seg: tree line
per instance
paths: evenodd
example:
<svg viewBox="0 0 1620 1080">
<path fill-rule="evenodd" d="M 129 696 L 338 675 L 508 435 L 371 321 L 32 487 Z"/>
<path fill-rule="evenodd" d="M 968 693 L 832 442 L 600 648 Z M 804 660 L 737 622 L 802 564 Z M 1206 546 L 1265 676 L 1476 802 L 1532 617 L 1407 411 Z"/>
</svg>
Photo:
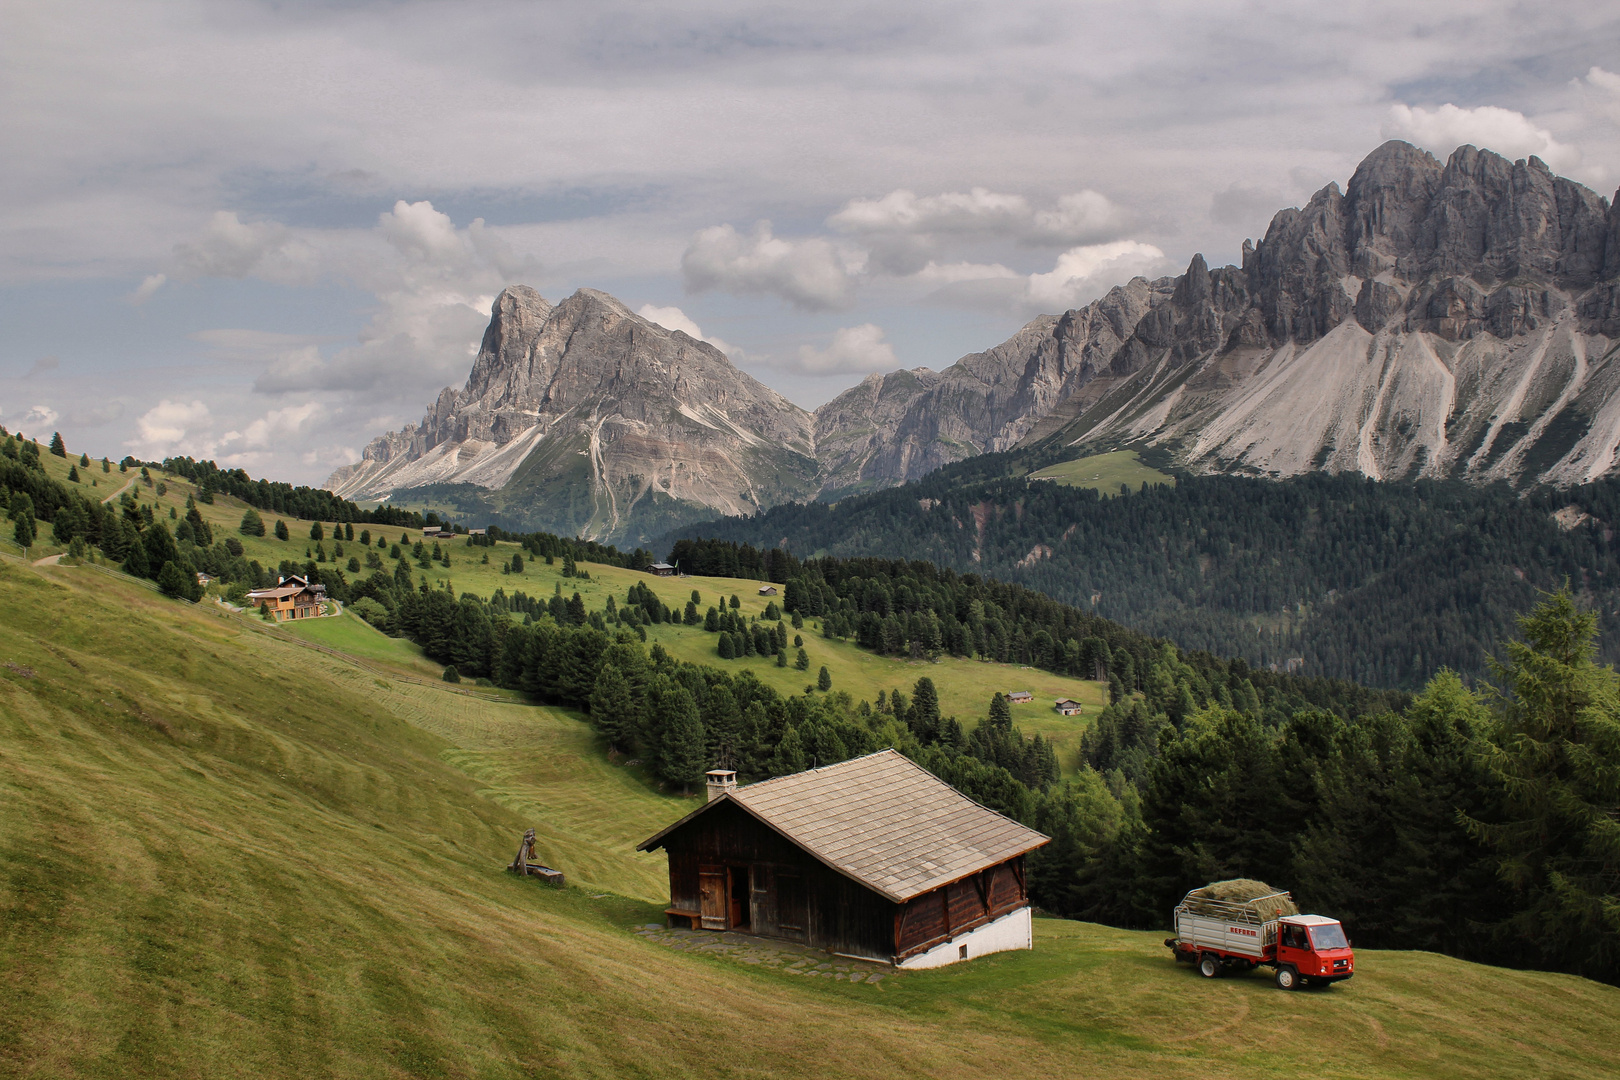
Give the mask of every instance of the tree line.
<svg viewBox="0 0 1620 1080">
<path fill-rule="evenodd" d="M 1109 499 L 1089 489 L 995 475 L 1019 463 L 1003 454 L 948 467 L 900 488 L 824 503 L 780 506 L 751 518 L 731 518 L 681 530 L 675 536 L 789 547 L 795 554 L 858 557 L 905 551 L 939 565 L 1020 584 L 1187 648 L 1243 658 L 1253 667 L 1277 667 L 1386 687 L 1417 689 L 1441 666 L 1473 679 L 1539 593 L 1570 581 L 1585 604 L 1609 613 L 1620 612 L 1620 478 L 1570 489 L 1517 492 L 1504 485 L 1475 486 L 1459 481 L 1376 482 L 1354 474 L 1309 474 L 1279 481 L 1227 476 L 1192 477 Z M 1600 630 L 1599 656 L 1620 661 L 1620 622 Z"/>
</svg>

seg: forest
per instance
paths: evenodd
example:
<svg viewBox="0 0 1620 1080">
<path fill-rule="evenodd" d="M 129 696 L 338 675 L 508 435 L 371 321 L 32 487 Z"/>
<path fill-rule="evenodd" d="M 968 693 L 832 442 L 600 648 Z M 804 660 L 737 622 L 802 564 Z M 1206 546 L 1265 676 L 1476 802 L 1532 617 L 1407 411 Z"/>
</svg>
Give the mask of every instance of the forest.
<svg viewBox="0 0 1620 1080">
<path fill-rule="evenodd" d="M 997 463 L 974 459 L 902 487 L 827 504 L 786 505 L 750 518 L 731 518 L 682 530 L 670 543 L 700 547 L 704 537 L 767 548 L 783 543 L 796 556 L 878 556 L 901 550 L 944 567 L 1021 585 L 1189 649 L 1243 658 L 1253 667 L 1295 671 L 1414 691 L 1443 667 L 1475 679 L 1514 629 L 1513 617 L 1567 581 L 1585 605 L 1612 614 L 1620 612 L 1620 551 L 1613 524 L 1620 521 L 1620 480 L 1608 479 L 1570 490 L 1517 492 L 1503 485 L 1475 486 L 1459 482 L 1375 482 L 1356 475 L 1313 474 L 1281 480 L 1197 476 L 1107 499 L 1088 489 L 993 476 Z M 1620 625 L 1612 620 L 1599 631 L 1599 657 L 1620 660 Z"/>
</svg>

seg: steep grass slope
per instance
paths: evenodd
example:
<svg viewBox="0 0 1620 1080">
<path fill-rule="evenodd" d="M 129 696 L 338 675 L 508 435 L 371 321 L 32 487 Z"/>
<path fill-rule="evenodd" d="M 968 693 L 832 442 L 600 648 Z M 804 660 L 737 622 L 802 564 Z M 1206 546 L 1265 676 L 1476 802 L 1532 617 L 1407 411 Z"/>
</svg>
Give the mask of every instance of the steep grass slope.
<svg viewBox="0 0 1620 1080">
<path fill-rule="evenodd" d="M 656 794 L 632 772 L 606 764 L 577 718 L 369 673 L 203 607 L 189 607 L 83 568 L 30 568 L 0 559 L 0 1013 L 0 1074 L 27 1077 L 1007 1076 L 1612 1076 L 1611 1048 L 1620 1037 L 1620 991 L 1569 977 L 1495 970 L 1425 954 L 1364 954 L 1357 979 L 1325 993 L 1285 994 L 1254 978 L 1206 982 L 1171 963 L 1156 936 L 1039 919 L 1036 950 L 862 986 L 799 979 L 647 944 L 626 928 L 659 917 L 663 861 L 632 854 L 634 842 L 693 803 Z M 570 873 L 574 887 L 559 892 L 500 872 L 523 826 L 540 826 L 543 852 Z"/>
</svg>

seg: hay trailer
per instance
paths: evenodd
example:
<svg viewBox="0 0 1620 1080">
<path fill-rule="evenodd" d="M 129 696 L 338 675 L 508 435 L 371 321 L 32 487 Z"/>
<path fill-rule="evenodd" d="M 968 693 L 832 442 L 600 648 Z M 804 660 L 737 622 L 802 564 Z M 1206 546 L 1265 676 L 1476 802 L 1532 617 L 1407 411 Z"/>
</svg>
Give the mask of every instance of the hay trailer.
<svg viewBox="0 0 1620 1080">
<path fill-rule="evenodd" d="M 1213 884 L 1190 891 L 1173 913 L 1176 936 L 1165 941 L 1178 963 L 1193 963 L 1204 977 L 1214 978 L 1228 971 L 1250 971 L 1263 965 L 1274 968 L 1276 985 L 1288 991 L 1308 985 L 1326 985 L 1352 977 L 1355 958 L 1338 920 L 1316 915 L 1300 914 L 1289 893 L 1272 889 L 1263 883 L 1241 880 Z"/>
</svg>

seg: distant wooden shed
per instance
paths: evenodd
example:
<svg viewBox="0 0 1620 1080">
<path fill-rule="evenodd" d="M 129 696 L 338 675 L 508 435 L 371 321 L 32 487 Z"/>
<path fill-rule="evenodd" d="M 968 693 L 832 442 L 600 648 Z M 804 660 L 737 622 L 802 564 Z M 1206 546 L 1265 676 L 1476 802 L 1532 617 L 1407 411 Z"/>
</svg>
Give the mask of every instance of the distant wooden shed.
<svg viewBox="0 0 1620 1080">
<path fill-rule="evenodd" d="M 656 576 L 674 576 L 676 572 L 676 567 L 670 564 L 661 562 L 655 562 L 648 567 L 648 571 Z"/>
<path fill-rule="evenodd" d="M 1083 709 L 1082 703 L 1069 699 L 1060 699 L 1055 702 L 1055 710 L 1062 715 L 1068 716 L 1079 715 L 1082 713 Z"/>
<path fill-rule="evenodd" d="M 798 942 L 839 954 L 888 962 L 907 968 L 939 966 L 994 952 L 1031 947 L 1031 919 L 1023 858 L 1049 838 L 974 802 L 896 751 L 888 750 L 834 765 L 738 787 L 731 772 L 711 772 L 708 803 L 638 845 L 638 851 L 666 850 L 672 899 L 666 914 L 672 922 L 697 928 L 733 930 Z"/>
<path fill-rule="evenodd" d="M 758 589 L 758 595 L 765 596 L 773 596 L 777 595 L 777 590 L 775 586 L 771 585 L 764 585 Z"/>
<path fill-rule="evenodd" d="M 1007 693 L 1007 700 L 1012 703 L 1026 703 L 1034 701 L 1033 692 L 1020 690 Z"/>
</svg>

